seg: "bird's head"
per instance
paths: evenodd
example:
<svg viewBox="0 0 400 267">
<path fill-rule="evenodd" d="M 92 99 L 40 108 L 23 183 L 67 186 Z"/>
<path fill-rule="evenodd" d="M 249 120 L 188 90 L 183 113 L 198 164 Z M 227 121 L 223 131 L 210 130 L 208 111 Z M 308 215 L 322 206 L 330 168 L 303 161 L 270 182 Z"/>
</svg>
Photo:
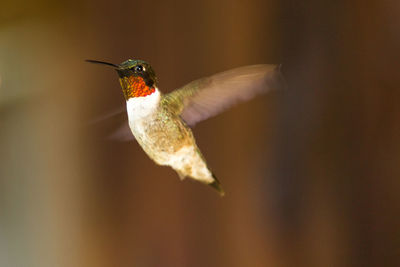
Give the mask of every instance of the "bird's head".
<svg viewBox="0 0 400 267">
<path fill-rule="evenodd" d="M 101 61 L 91 60 L 87 60 L 88 62 L 113 66 L 119 75 L 119 79 L 125 99 L 128 100 L 131 98 L 148 96 L 156 91 L 157 83 L 157 78 L 154 71 L 150 65 L 150 64 L 142 60 L 135 60 L 129 59 L 118 65 Z"/>
</svg>

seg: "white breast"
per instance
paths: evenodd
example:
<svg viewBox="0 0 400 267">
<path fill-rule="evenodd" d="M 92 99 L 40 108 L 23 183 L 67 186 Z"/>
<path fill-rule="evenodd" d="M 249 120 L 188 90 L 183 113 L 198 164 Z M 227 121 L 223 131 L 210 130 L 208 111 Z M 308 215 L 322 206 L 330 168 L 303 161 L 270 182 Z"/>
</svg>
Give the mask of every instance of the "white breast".
<svg viewBox="0 0 400 267">
<path fill-rule="evenodd" d="M 161 97 L 159 90 L 156 88 L 155 92 L 150 95 L 142 97 L 138 97 L 130 98 L 126 103 L 127 107 L 127 111 L 129 122 L 132 122 L 150 115 L 157 110 Z"/>
<path fill-rule="evenodd" d="M 139 143 L 145 150 L 147 152 L 145 148 L 146 144 L 148 141 L 148 137 L 146 133 L 146 130 L 152 118 L 151 115 L 156 113 L 161 97 L 159 90 L 156 87 L 156 91 L 150 95 L 143 97 L 130 98 L 126 103 L 127 107 L 127 112 L 129 123 L 130 128 L 135 138 Z"/>
</svg>

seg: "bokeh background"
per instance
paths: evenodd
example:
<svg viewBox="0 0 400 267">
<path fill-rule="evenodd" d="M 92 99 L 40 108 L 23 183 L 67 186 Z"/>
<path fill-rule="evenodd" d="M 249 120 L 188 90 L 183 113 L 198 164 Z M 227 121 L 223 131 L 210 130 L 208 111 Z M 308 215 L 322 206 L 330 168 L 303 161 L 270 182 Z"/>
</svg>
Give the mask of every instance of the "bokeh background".
<svg viewBox="0 0 400 267">
<path fill-rule="evenodd" d="M 399 266 L 400 252 L 400 75 L 400 2 L 392 0 L 344 1 L 239 0 L 171 1 L 98 1 L 2 0 L 0 11 L 0 267 L 205 266 Z M 260 63 L 280 63 L 288 85 L 287 90 L 271 92 L 197 125 L 194 130 L 197 141 L 210 166 L 224 185 L 226 196 L 221 199 L 211 188 L 189 181 L 180 182 L 172 169 L 155 165 L 144 153 L 136 142 L 114 142 L 106 137 L 127 118 L 123 114 L 93 125 L 92 120 L 124 104 L 116 73 L 111 69 L 86 63 L 84 59 L 96 59 L 119 63 L 129 58 L 141 58 L 151 63 L 159 76 L 161 90 L 168 92 L 194 79 L 239 66 Z"/>
</svg>

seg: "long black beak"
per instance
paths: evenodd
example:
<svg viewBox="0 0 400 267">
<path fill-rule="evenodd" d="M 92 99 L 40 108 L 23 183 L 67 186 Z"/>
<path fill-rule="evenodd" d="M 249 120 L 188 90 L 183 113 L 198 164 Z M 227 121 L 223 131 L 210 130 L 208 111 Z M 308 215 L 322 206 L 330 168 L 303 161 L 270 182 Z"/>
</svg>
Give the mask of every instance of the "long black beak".
<svg viewBox="0 0 400 267">
<path fill-rule="evenodd" d="M 120 68 L 120 66 L 115 64 L 110 63 L 96 60 L 90 60 L 88 59 L 84 61 L 96 64 L 100 64 L 107 65 L 114 67 L 118 69 Z"/>
</svg>

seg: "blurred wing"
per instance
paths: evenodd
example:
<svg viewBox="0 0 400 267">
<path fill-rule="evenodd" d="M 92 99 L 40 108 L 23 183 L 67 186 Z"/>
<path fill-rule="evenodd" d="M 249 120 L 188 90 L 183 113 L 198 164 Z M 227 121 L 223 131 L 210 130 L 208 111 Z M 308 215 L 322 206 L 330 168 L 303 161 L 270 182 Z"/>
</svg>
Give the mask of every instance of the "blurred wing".
<svg viewBox="0 0 400 267">
<path fill-rule="evenodd" d="M 127 111 L 125 106 L 121 106 L 117 108 L 104 114 L 99 116 L 95 118 L 90 121 L 91 124 L 95 124 L 107 119 L 108 119 L 121 114 Z"/>
<path fill-rule="evenodd" d="M 115 130 L 108 136 L 108 139 L 118 141 L 124 142 L 133 140 L 135 139 L 132 133 L 127 120 L 125 119 L 124 123 L 123 123 Z M 96 124 L 105 120 L 118 116 L 122 114 L 126 114 L 126 108 L 123 104 L 123 106 L 117 108 L 98 117 L 91 120 L 90 123 L 92 124 Z"/>
<path fill-rule="evenodd" d="M 109 139 L 124 142 L 131 141 L 135 139 L 130 129 L 128 121 L 126 121 L 116 130 L 111 134 L 108 137 Z"/>
<path fill-rule="evenodd" d="M 224 72 L 216 74 L 212 76 L 196 80 L 164 96 L 164 100 L 173 112 L 180 115 L 184 119 L 188 125 L 194 126 L 198 122 L 218 114 L 238 102 L 249 100 L 257 94 L 263 93 L 273 89 L 282 87 L 284 83 L 279 67 L 275 65 L 252 65 L 238 68 Z"/>
</svg>

